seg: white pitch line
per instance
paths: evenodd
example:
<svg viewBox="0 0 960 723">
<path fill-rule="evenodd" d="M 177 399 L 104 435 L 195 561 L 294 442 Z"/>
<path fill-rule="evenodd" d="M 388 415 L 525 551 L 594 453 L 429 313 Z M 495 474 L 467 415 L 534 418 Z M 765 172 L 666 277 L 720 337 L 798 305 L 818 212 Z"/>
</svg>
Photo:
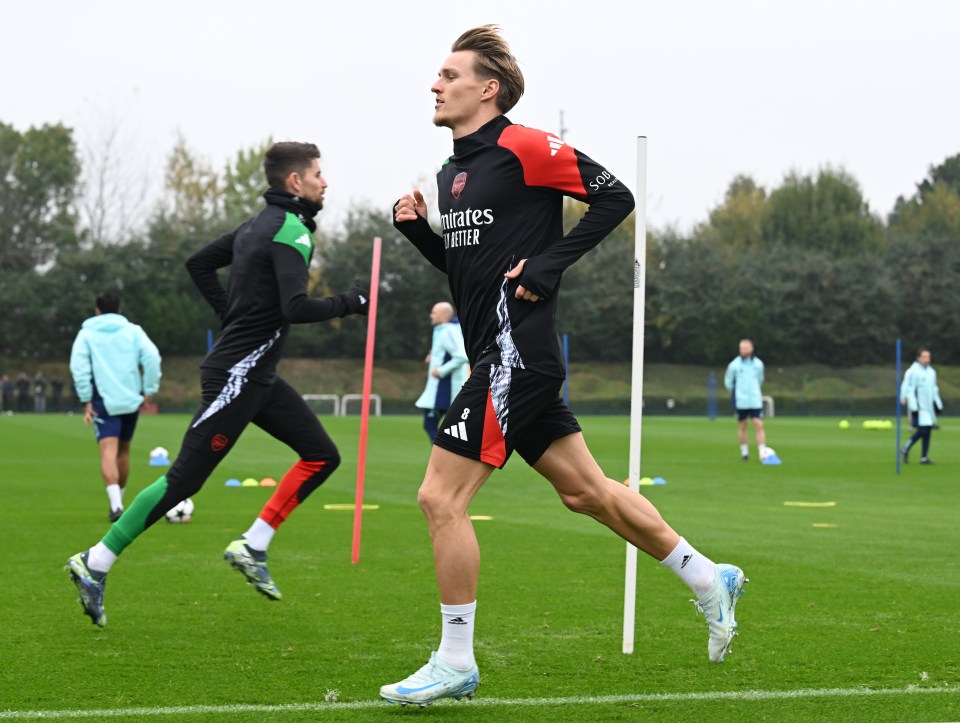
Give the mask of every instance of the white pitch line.
<svg viewBox="0 0 960 723">
<path fill-rule="evenodd" d="M 960 694 L 960 686 L 920 687 L 911 685 L 904 688 L 836 688 L 788 690 L 718 691 L 678 693 L 624 694 L 620 695 L 526 698 L 481 698 L 468 702 L 445 701 L 440 705 L 461 705 L 487 707 L 520 707 L 704 701 L 726 700 L 757 701 L 838 697 L 862 697 L 931 694 Z M 389 707 L 383 700 L 360 700 L 362 701 L 266 705 L 243 704 L 237 705 L 200 705 L 169 707 L 148 707 L 92 710 L 0 711 L 0 720 L 32 719 L 99 718 L 129 716 L 157 716 L 203 714 L 309 712 L 360 710 Z"/>
</svg>

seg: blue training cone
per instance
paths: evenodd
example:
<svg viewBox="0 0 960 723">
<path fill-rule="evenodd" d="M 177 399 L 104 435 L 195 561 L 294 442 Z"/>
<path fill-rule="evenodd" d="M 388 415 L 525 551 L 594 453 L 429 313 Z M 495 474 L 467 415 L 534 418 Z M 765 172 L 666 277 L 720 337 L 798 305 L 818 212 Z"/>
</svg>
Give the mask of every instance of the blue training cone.
<svg viewBox="0 0 960 723">
<path fill-rule="evenodd" d="M 781 465 L 782 461 L 774 451 L 769 450 L 767 455 L 760 462 L 765 465 Z"/>
<path fill-rule="evenodd" d="M 169 454 L 165 448 L 157 447 L 150 451 L 149 466 L 170 466 Z"/>
<path fill-rule="evenodd" d="M 225 486 L 232 487 L 241 487 L 241 481 L 235 478 L 231 478 L 226 481 Z"/>
</svg>

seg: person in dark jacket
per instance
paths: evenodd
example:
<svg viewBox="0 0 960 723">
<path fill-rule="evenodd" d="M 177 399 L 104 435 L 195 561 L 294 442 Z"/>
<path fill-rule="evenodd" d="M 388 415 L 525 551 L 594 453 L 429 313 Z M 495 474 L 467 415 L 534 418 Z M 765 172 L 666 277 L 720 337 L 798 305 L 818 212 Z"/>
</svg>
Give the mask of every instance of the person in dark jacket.
<svg viewBox="0 0 960 723">
<path fill-rule="evenodd" d="M 267 152 L 263 164 L 270 187 L 264 195 L 267 205 L 257 216 L 199 250 L 185 264 L 204 297 L 222 319 L 220 335 L 201 365 L 202 402 L 184 436 L 180 452 L 168 472 L 140 493 L 98 544 L 68 559 L 69 573 L 79 593 L 83 612 L 99 627 L 107 624 L 102 599 L 106 575 L 122 551 L 170 509 L 197 492 L 251 422 L 291 447 L 300 458 L 287 472 L 249 530 L 225 549 L 224 558 L 264 596 L 277 601 L 282 595 L 268 573 L 266 550 L 278 526 L 340 465 L 338 450 L 300 394 L 275 372 L 291 324 L 316 322 L 368 312 L 368 291 L 357 282 L 346 292 L 322 299 L 308 296 L 309 267 L 314 251 L 314 216 L 322 209 L 326 184 L 319 166 L 320 152 L 314 144 L 282 142 L 273 145 Z M 228 286 L 223 288 L 216 270 L 230 266 Z"/>
<path fill-rule="evenodd" d="M 2 404 L 2 410 L 5 412 L 12 412 L 14 407 L 14 394 L 15 386 L 13 381 L 7 374 L 3 374 L 0 384 L 0 389 Z"/>
<path fill-rule="evenodd" d="M 25 371 L 21 371 L 18 375 L 16 383 L 17 412 L 27 412 L 30 410 L 31 388 L 30 378 Z"/>
<path fill-rule="evenodd" d="M 513 451 L 551 483 L 567 508 L 594 518 L 674 572 L 697 595 L 696 606 L 709 623 L 708 659 L 721 663 L 735 633 L 734 608 L 745 580 L 742 570 L 731 564 L 715 564 L 674 531 L 647 499 L 605 475 L 587 447 L 577 420 L 559 396 L 566 370 L 554 318 L 563 272 L 614 230 L 634 208 L 633 195 L 613 173 L 556 135 L 512 123 L 505 115 L 518 101 L 525 85 L 518 64 L 494 25 L 466 31 L 454 44 L 431 89 L 435 97 L 434 124 L 452 130 L 454 152 L 437 173 L 441 236 L 430 227 L 422 192 L 404 195 L 394 206 L 394 224 L 432 265 L 446 274 L 462 327 L 471 375 L 449 407 L 442 432 L 436 436 L 418 499 L 429 525 L 441 606 L 442 632 L 439 646 L 426 664 L 405 679 L 380 687 L 381 698 L 401 704 L 427 705 L 440 698 L 472 696 L 480 681 L 472 644 L 481 553 L 468 513 L 469 503 L 495 469 L 502 468 Z M 563 200 L 569 196 L 589 204 L 587 212 L 568 234 L 563 230 Z"/>
</svg>

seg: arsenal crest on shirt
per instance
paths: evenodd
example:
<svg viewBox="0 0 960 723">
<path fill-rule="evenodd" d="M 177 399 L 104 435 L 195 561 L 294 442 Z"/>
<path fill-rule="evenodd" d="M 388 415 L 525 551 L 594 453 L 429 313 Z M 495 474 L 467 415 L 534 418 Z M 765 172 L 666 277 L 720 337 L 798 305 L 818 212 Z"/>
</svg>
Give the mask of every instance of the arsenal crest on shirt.
<svg viewBox="0 0 960 723">
<path fill-rule="evenodd" d="M 454 179 L 451 191 L 454 198 L 458 200 L 465 186 L 467 178 L 467 172 L 460 172 Z"/>
</svg>

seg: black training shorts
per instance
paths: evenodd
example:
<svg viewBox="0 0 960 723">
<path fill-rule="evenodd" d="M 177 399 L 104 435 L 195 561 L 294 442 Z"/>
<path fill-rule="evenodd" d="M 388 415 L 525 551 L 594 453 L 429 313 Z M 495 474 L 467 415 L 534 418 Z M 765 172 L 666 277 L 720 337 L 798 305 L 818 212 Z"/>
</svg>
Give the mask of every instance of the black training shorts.
<svg viewBox="0 0 960 723">
<path fill-rule="evenodd" d="M 482 362 L 473 369 L 471 375 L 451 404 L 434 440 L 434 444 L 463 457 L 474 459 L 502 468 L 514 449 L 532 466 L 554 441 L 582 430 L 575 417 L 559 396 L 562 380 L 521 369 Z"/>
</svg>

